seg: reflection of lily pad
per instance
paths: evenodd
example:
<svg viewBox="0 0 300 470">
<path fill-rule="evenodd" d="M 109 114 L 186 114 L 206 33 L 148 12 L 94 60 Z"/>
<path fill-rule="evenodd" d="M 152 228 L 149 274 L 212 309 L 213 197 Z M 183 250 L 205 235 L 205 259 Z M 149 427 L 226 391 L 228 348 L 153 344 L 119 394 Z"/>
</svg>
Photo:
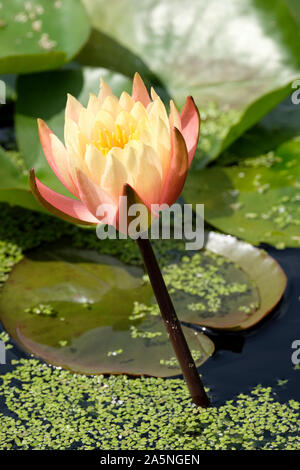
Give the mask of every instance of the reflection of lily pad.
<svg viewBox="0 0 300 470">
<path fill-rule="evenodd" d="M 300 246 L 299 226 L 300 225 L 300 141 L 294 140 L 281 145 L 275 152 L 256 158 L 245 160 L 243 165 L 226 167 L 215 167 L 199 171 L 190 172 L 183 193 L 185 201 L 189 203 L 205 203 L 205 219 L 212 225 L 221 230 L 239 237 L 255 244 L 262 242 L 272 244 L 279 248 Z"/>
<path fill-rule="evenodd" d="M 142 272 L 139 268 L 129 267 L 113 258 L 93 252 L 64 247 L 51 247 L 47 250 L 38 250 L 27 257 L 16 266 L 3 289 L 0 304 L 0 316 L 6 330 L 29 351 L 55 365 L 71 369 L 73 371 L 91 374 L 108 373 L 126 373 L 136 375 L 170 376 L 180 374 L 180 368 L 172 359 L 174 355 L 172 347 L 160 315 L 155 308 L 150 308 L 153 295 L 151 287 L 142 280 Z M 213 343 L 204 335 L 185 327 L 184 332 L 191 349 L 194 353 L 197 365 L 201 364 L 213 353 Z M 41 304 L 48 309 L 55 311 L 55 315 L 34 315 L 30 311 L 41 311 Z M 150 306 L 146 315 L 137 309 L 138 303 Z"/>
<path fill-rule="evenodd" d="M 244 329 L 254 325 L 269 313 L 279 301 L 283 294 L 286 283 L 286 276 L 275 260 L 262 251 L 233 237 L 210 232 L 204 250 L 198 252 L 190 257 L 184 256 L 180 264 L 168 266 L 165 270 L 165 278 L 173 297 L 180 320 L 220 329 Z M 268 287 L 272 284 L 272 290 Z"/>
</svg>

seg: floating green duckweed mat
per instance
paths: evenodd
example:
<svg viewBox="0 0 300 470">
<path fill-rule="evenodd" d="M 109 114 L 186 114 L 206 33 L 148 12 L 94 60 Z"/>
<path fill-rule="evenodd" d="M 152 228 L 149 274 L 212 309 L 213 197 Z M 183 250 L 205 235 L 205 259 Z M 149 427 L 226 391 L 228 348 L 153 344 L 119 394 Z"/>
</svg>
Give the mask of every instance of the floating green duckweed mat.
<svg viewBox="0 0 300 470">
<path fill-rule="evenodd" d="M 127 449 L 178 449 L 182 450 L 207 449 L 213 450 L 222 449 L 296 449 L 300 447 L 299 426 L 299 403 L 293 400 L 283 405 L 274 399 L 271 388 L 256 387 L 249 395 L 239 395 L 236 400 L 226 402 L 223 406 L 211 408 L 205 411 L 197 410 L 190 400 L 188 391 L 183 380 L 179 379 L 166 380 L 153 378 L 130 379 L 126 376 L 92 377 L 71 374 L 70 372 L 52 368 L 33 359 L 23 359 L 17 363 L 13 372 L 5 374 L 1 379 L 0 391 L 6 406 L 2 407 L 0 437 L 0 449 L 101 449 L 106 450 Z"/>
</svg>

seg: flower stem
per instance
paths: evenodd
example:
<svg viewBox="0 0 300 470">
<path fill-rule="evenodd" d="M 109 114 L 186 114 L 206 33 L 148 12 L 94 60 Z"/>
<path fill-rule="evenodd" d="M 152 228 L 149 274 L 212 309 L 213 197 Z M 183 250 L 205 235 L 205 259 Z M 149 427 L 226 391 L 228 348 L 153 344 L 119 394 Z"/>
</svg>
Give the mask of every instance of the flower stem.
<svg viewBox="0 0 300 470">
<path fill-rule="evenodd" d="M 137 238 L 137 242 L 156 298 L 166 327 L 177 358 L 180 365 L 188 387 L 193 401 L 196 405 L 205 408 L 209 407 L 210 403 L 205 391 L 194 361 L 185 338 L 171 299 L 150 242 L 148 239 Z"/>
</svg>

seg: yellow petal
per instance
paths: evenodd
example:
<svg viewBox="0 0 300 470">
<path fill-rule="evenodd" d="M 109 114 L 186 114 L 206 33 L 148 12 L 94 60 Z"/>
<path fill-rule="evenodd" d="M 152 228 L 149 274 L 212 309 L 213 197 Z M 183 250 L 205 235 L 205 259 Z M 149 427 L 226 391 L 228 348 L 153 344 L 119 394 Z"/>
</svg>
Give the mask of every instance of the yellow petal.
<svg viewBox="0 0 300 470">
<path fill-rule="evenodd" d="M 67 97 L 67 101 L 65 111 L 65 117 L 66 119 L 70 119 L 77 123 L 79 118 L 80 113 L 83 107 L 79 101 L 74 97 L 68 93 Z"/>
<path fill-rule="evenodd" d="M 94 127 L 95 122 L 95 118 L 94 114 L 88 111 L 87 109 L 83 108 L 80 113 L 78 124 L 79 129 L 87 138 L 89 140 L 91 139 L 91 135 Z"/>
<path fill-rule="evenodd" d="M 144 120 L 148 120 L 148 114 L 145 108 L 142 104 L 141 102 L 136 102 L 133 107 L 130 113 L 134 118 L 137 121 Z"/>
<path fill-rule="evenodd" d="M 137 124 L 137 122 L 131 114 L 125 111 L 121 111 L 118 115 L 115 122 L 122 128 L 124 129 L 127 134 L 129 134 L 131 129 L 131 127 L 136 128 Z"/>
<path fill-rule="evenodd" d="M 126 92 L 122 92 L 121 97 L 120 95 L 119 103 L 120 105 L 125 111 L 130 112 L 132 108 L 134 105 L 134 101 L 130 95 Z"/>
<path fill-rule="evenodd" d="M 115 96 L 111 95 L 106 97 L 102 105 L 102 109 L 110 113 L 114 120 L 117 116 L 122 110 L 122 109 L 117 98 Z"/>
<path fill-rule="evenodd" d="M 90 114 L 91 113 L 95 118 L 97 114 L 101 109 L 101 102 L 97 96 L 92 93 L 91 93 L 89 98 L 88 107 L 87 105 L 87 110 Z"/>
<path fill-rule="evenodd" d="M 106 164 L 106 159 L 102 154 L 94 145 L 90 144 L 89 144 L 86 149 L 85 158 L 85 162 L 88 168 L 90 173 L 93 180 L 96 184 L 100 184 L 100 180 L 102 175 L 104 172 Z"/>
<path fill-rule="evenodd" d="M 73 178 L 76 176 L 74 170 L 76 167 L 81 169 L 83 171 L 89 173 L 88 169 L 84 161 L 84 157 L 86 149 L 88 142 L 87 138 L 79 131 L 79 127 L 74 121 L 70 120 L 65 120 L 65 143 L 69 158 L 70 165 L 70 169 Z"/>
<path fill-rule="evenodd" d="M 175 127 L 181 131 L 181 120 L 180 115 L 172 99 L 170 102 L 170 117 L 169 115 L 170 125 L 171 127 Z"/>
<path fill-rule="evenodd" d="M 156 140 L 159 143 L 169 149 L 171 145 L 170 140 L 170 130 L 169 125 L 167 125 L 158 115 L 153 121 L 153 136 Z"/>
<path fill-rule="evenodd" d="M 100 104 L 103 104 L 105 100 L 108 96 L 113 95 L 111 88 L 106 84 L 102 78 L 100 78 L 100 90 L 98 95 L 99 101 L 100 99 Z"/>
<path fill-rule="evenodd" d="M 78 135 L 79 129 L 77 124 L 71 119 L 66 118 L 65 120 L 64 133 L 64 137 L 65 143 L 67 150 L 70 150 L 78 152 Z"/>
<path fill-rule="evenodd" d="M 91 137 L 91 140 L 98 140 L 100 132 L 105 130 L 106 128 L 109 132 L 113 132 L 115 128 L 115 122 L 111 114 L 108 112 L 104 110 L 100 110 L 97 114 L 95 120 L 95 122 Z"/>
<path fill-rule="evenodd" d="M 128 182 L 137 192 L 142 199 L 150 203 L 157 203 L 160 199 L 162 184 L 162 170 L 159 158 L 154 149 L 150 146 L 137 141 L 133 141 L 124 148 L 124 164 L 127 170 L 129 176 L 128 178 Z"/>
<path fill-rule="evenodd" d="M 148 117 L 149 115 L 149 120 L 155 121 L 159 116 L 167 126 L 169 126 L 169 119 L 167 114 L 166 109 L 162 101 L 158 98 L 150 104 L 150 105 L 147 109 Z"/>
<path fill-rule="evenodd" d="M 105 169 L 103 174 L 101 178 L 101 186 L 110 196 L 117 204 L 119 202 L 119 198 L 122 194 L 124 184 L 127 182 L 128 177 L 126 169 L 122 162 L 115 155 L 116 152 L 121 149 L 113 148 L 108 154 L 106 158 L 107 160 Z"/>
<path fill-rule="evenodd" d="M 50 137 L 52 152 L 53 158 L 56 166 L 59 172 L 63 179 L 66 183 L 67 187 L 72 191 L 72 193 L 76 192 L 76 188 L 75 188 L 73 180 L 70 176 L 71 172 L 69 156 L 67 151 L 63 143 L 59 140 L 55 134 L 51 134 Z"/>
<path fill-rule="evenodd" d="M 158 100 L 156 99 L 160 100 L 160 98 L 158 94 L 156 92 L 152 86 L 151 88 L 151 97 L 153 101 Z"/>
</svg>

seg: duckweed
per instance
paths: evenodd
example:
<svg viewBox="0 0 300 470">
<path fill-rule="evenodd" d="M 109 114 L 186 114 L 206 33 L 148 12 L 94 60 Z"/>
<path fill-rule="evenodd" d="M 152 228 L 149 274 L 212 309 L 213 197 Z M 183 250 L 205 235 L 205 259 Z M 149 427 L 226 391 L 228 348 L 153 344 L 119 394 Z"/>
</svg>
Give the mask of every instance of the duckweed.
<svg viewBox="0 0 300 470">
<path fill-rule="evenodd" d="M 212 407 L 206 410 L 197 409 L 191 402 L 184 381 L 180 379 L 171 379 L 167 380 L 152 378 L 131 379 L 125 376 L 93 377 L 74 375 L 67 371 L 52 368 L 34 359 L 23 359 L 15 362 L 15 369 L 1 377 L 0 384 L 0 391 L 6 405 L 0 416 L 1 421 L 0 438 L 0 449 L 87 449 L 122 450 L 134 449 L 145 450 L 150 449 L 209 450 L 300 449 L 299 426 L 299 414 L 300 404 L 292 399 L 284 405 L 276 400 L 271 388 L 258 386 L 248 395 L 242 394 L 219 407 Z"/>
<path fill-rule="evenodd" d="M 46 304 L 39 304 L 39 305 L 25 309 L 25 313 L 33 314 L 38 315 L 46 316 L 50 316 L 52 317 L 57 316 L 58 312 L 56 311 L 52 305 Z"/>
<path fill-rule="evenodd" d="M 246 302 L 243 308 L 247 308 L 250 313 L 255 302 L 255 307 L 253 310 L 257 309 L 259 299 L 257 295 L 256 289 L 247 276 L 240 270 L 239 266 L 224 257 L 208 251 L 202 251 L 190 256 L 183 256 L 181 260 L 181 264 L 169 264 L 164 270 L 164 278 L 171 294 L 174 294 L 175 302 L 178 295 L 186 294 L 188 301 L 195 300 L 187 304 L 189 310 L 202 312 L 201 317 L 209 317 L 216 314 L 222 316 L 232 308 L 232 303 L 238 303 L 239 305 L 234 307 L 232 311 L 239 309 L 240 303 Z M 237 278 L 241 281 L 237 283 Z"/>
</svg>

